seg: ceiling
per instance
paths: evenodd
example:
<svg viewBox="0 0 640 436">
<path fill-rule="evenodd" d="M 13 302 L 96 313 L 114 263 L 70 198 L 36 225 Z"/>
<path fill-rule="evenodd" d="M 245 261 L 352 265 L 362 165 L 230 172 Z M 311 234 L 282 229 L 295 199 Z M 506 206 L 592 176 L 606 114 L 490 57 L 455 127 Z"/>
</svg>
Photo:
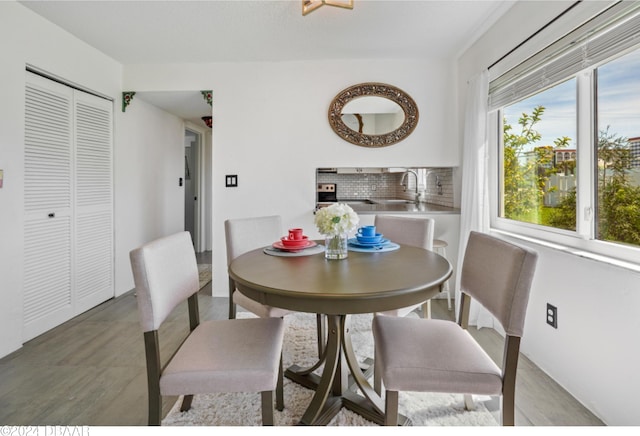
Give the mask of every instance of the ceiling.
<svg viewBox="0 0 640 436">
<path fill-rule="evenodd" d="M 101 0 L 63 1 L 20 1 L 19 2 L 122 64 L 232 62 L 343 59 L 426 59 L 436 58 L 455 59 L 465 50 L 512 5 L 515 1 L 485 0 L 354 0 L 353 10 L 324 6 L 303 17 L 301 0 L 261 0 L 141 1 Z M 185 93 L 145 93 L 135 96 L 185 119 L 193 119 L 196 112 L 201 116 L 202 96 L 196 91 L 190 100 Z"/>
</svg>

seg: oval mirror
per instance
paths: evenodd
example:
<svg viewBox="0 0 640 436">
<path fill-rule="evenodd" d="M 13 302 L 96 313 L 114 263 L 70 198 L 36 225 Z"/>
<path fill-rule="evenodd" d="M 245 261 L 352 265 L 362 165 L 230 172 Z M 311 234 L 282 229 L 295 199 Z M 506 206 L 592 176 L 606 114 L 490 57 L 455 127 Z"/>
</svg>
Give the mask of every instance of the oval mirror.
<svg viewBox="0 0 640 436">
<path fill-rule="evenodd" d="M 404 112 L 400 106 L 395 102 L 382 97 L 372 96 L 366 96 L 353 99 L 344 106 L 342 110 L 342 121 L 351 129 L 363 134 L 374 135 L 387 134 L 392 132 L 400 127 L 404 121 Z"/>
<path fill-rule="evenodd" d="M 329 108 L 329 123 L 336 134 L 346 141 L 360 146 L 371 147 L 382 147 L 394 144 L 406 138 L 414 129 L 418 121 L 418 111 L 417 106 L 411 97 L 403 91 L 393 86 L 381 83 L 363 83 L 346 88 L 334 98 Z"/>
</svg>

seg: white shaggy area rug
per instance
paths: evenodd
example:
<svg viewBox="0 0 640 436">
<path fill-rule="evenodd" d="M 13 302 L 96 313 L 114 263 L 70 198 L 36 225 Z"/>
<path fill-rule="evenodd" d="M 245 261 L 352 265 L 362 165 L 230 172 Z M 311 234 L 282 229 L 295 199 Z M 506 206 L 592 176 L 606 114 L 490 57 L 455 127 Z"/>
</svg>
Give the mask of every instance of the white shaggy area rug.
<svg viewBox="0 0 640 436">
<path fill-rule="evenodd" d="M 179 411 L 182 398 L 178 400 L 167 416 L 162 422 L 162 426 L 261 426 L 261 406 L 259 393 L 224 393 L 219 394 L 195 395 L 190 411 L 183 413 Z M 476 401 L 476 411 L 464 411 L 463 395 L 407 392 L 399 392 L 399 409 L 401 413 L 410 418 L 414 426 L 498 426 L 495 418 L 480 401 Z M 314 314 L 295 313 L 285 317 L 285 340 L 283 350 L 284 369 L 295 363 L 302 367 L 312 366 L 317 356 L 316 331 L 316 318 Z M 296 425 L 310 402 L 314 392 L 284 378 L 284 395 L 285 407 L 282 412 L 274 410 L 274 420 L 276 426 L 289 426 Z M 360 361 L 367 357 L 373 356 L 373 339 L 371 331 L 372 314 L 350 316 L 353 347 Z M 375 426 L 375 424 L 344 408 L 329 424 L 335 426 Z M 239 318 L 253 316 L 244 312 L 237 314 Z"/>
</svg>

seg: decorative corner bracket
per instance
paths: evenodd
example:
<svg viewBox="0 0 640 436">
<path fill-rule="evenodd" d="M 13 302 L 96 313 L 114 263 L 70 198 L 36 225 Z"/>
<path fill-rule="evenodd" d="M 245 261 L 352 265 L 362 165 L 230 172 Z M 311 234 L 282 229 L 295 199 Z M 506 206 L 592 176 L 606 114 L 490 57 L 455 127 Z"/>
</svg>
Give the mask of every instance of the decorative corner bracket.
<svg viewBox="0 0 640 436">
<path fill-rule="evenodd" d="M 126 108 L 131 102 L 133 98 L 133 96 L 137 93 L 133 92 L 129 91 L 130 92 L 123 92 L 122 95 L 122 112 L 125 112 Z"/>
<path fill-rule="evenodd" d="M 211 106 L 212 106 L 212 90 L 205 90 L 201 91 L 201 93 L 203 96 L 206 102 Z"/>
</svg>

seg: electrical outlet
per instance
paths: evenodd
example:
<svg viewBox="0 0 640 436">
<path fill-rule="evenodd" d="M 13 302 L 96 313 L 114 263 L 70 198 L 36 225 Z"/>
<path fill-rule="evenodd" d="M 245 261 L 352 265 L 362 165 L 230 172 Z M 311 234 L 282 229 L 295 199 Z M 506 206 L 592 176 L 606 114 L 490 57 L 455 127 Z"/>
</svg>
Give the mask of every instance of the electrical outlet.
<svg viewBox="0 0 640 436">
<path fill-rule="evenodd" d="M 546 320 L 549 325 L 557 329 L 557 307 L 554 306 L 548 303 L 547 302 Z"/>
</svg>

